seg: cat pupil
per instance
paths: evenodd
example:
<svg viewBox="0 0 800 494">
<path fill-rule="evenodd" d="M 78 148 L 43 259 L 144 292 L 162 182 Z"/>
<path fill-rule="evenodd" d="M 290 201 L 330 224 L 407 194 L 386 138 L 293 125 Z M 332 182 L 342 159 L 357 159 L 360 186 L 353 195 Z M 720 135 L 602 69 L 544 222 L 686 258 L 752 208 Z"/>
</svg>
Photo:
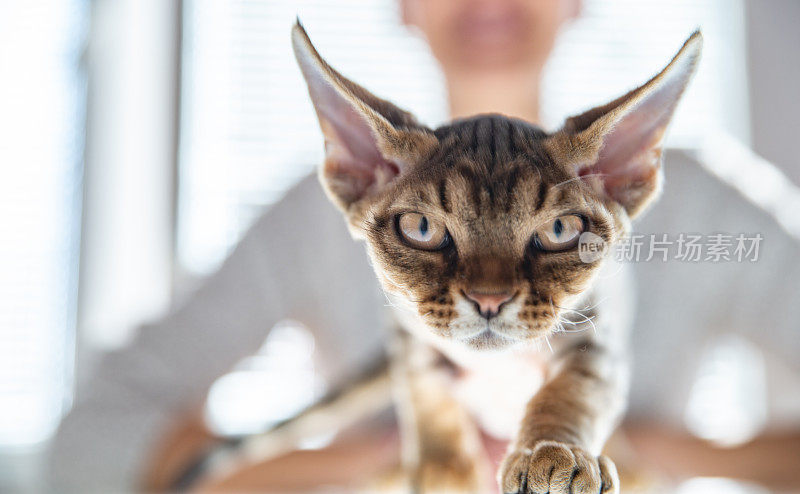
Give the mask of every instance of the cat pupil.
<svg viewBox="0 0 800 494">
<path fill-rule="evenodd" d="M 424 216 L 423 215 L 420 221 L 419 229 L 422 236 L 425 237 L 428 231 L 428 221 L 426 217 Z"/>
<path fill-rule="evenodd" d="M 553 229 L 557 237 L 560 236 L 563 230 L 563 225 L 561 220 L 557 219 L 554 223 Z"/>
</svg>

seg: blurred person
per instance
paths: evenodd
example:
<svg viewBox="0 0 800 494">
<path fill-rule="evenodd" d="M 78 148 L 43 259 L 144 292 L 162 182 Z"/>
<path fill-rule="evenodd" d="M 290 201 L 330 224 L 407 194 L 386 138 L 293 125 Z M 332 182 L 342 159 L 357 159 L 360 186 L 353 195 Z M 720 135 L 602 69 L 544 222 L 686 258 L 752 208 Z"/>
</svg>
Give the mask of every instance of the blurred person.
<svg viewBox="0 0 800 494">
<path fill-rule="evenodd" d="M 388 315 L 380 309 L 386 304 L 361 246 L 348 237 L 337 211 L 328 203 L 315 177 L 307 177 L 255 223 L 216 274 L 160 321 L 142 326 L 130 346 L 105 357 L 59 431 L 54 443 L 51 482 L 61 490 L 134 489 L 145 465 L 149 465 L 150 487 L 163 487 L 213 441 L 198 411 L 212 382 L 258 349 L 271 328 L 284 319 L 298 320 L 316 337 L 320 370 L 332 385 L 345 381 L 381 351 Z M 451 116 L 455 118 L 481 113 L 496 112 L 539 123 L 539 90 L 545 65 L 562 26 L 580 13 L 580 0 L 402 0 L 399 5 L 403 22 L 423 35 L 444 72 Z M 668 341 L 661 353 L 636 360 L 646 371 L 634 377 L 633 415 L 662 418 L 673 424 L 682 416 L 684 401 L 657 385 L 674 365 L 676 355 L 699 359 L 699 349 L 687 348 L 691 333 L 709 325 L 709 311 L 725 310 L 709 303 L 715 295 L 727 297 L 725 307 L 748 298 L 746 293 L 723 288 L 746 268 L 728 269 L 723 276 L 706 266 L 701 273 L 687 268 L 671 278 L 669 266 L 645 264 L 636 267 L 645 286 L 635 330 L 648 332 L 643 347 L 651 350 Z M 666 160 L 667 190 L 656 215 L 646 217 L 643 231 L 715 231 L 740 227 L 742 218 L 763 226 L 764 220 L 747 203 L 695 166 L 673 171 L 669 155 Z M 725 214 L 712 214 L 705 206 L 710 194 L 727 207 Z M 707 295 L 689 301 L 679 300 L 694 284 Z M 653 443 L 652 434 L 641 434 L 640 445 L 671 444 L 675 452 L 682 449 L 670 442 Z M 715 328 L 735 330 L 733 321 L 719 322 Z M 690 378 L 688 364 L 679 378 L 685 384 Z M 381 449 L 386 464 L 394 457 Z M 745 316 L 738 327 L 753 322 Z M 695 444 L 693 451 L 710 452 Z M 796 286 L 788 290 L 800 297 Z"/>
<path fill-rule="evenodd" d="M 198 290 L 159 321 L 142 326 L 130 346 L 105 356 L 61 427 L 53 446 L 52 481 L 59 488 L 130 488 L 135 486 L 148 454 L 168 429 L 169 456 L 154 461 L 160 471 L 190 459 L 211 440 L 198 412 L 213 381 L 260 347 L 270 329 L 285 318 L 301 322 L 316 336 L 320 371 L 333 385 L 344 380 L 382 351 L 387 316 L 382 309 L 386 302 L 361 247 L 342 228 L 340 215 L 328 202 L 315 177 L 307 177 L 257 220 L 221 267 Z M 422 33 L 443 70 L 447 84 L 450 112 L 453 117 L 490 112 L 501 112 L 533 122 L 539 121 L 539 87 L 543 70 L 561 26 L 579 12 L 580 0 L 490 0 L 444 1 L 404 0 L 399 3 L 403 23 Z"/>
</svg>

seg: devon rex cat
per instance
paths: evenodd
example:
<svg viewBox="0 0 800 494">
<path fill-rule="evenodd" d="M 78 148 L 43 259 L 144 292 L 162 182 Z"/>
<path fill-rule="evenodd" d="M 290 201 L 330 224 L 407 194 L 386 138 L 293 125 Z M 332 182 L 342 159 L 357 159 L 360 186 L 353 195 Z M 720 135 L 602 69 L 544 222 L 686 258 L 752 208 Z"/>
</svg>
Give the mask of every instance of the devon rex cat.
<svg viewBox="0 0 800 494">
<path fill-rule="evenodd" d="M 625 327 L 606 300 L 624 296 L 607 281 L 614 279 L 608 256 L 582 260 L 578 247 L 587 234 L 611 247 L 629 232 L 630 223 L 657 195 L 662 182 L 661 155 L 664 133 L 701 53 L 702 34 L 694 33 L 664 70 L 642 86 L 609 103 L 568 119 L 560 130 L 550 134 L 530 123 L 500 115 L 481 115 L 456 121 L 433 130 L 417 122 L 413 116 L 343 77 L 320 57 L 299 23 L 292 32 L 294 50 L 314 104 L 325 139 L 325 158 L 319 176 L 331 200 L 341 209 L 354 236 L 364 239 L 376 274 L 396 309 L 400 328 L 392 354 L 405 461 L 413 491 L 484 492 L 488 465 L 482 458 L 478 427 L 500 435 L 511 416 L 517 418 L 509 449 L 496 475 L 502 492 L 569 493 L 618 492 L 619 483 L 614 463 L 599 453 L 624 410 L 627 385 Z M 479 400 L 459 399 L 461 384 L 453 375 L 472 377 L 485 371 L 497 378 Z M 434 370 L 444 359 L 456 371 L 446 375 Z"/>
</svg>

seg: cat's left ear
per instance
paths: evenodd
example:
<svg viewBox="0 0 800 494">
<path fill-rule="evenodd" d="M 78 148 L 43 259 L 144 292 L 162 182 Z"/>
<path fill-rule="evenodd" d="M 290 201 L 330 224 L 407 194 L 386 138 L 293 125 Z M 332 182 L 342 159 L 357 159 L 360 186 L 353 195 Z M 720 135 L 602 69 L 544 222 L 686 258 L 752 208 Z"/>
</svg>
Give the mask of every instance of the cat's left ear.
<svg viewBox="0 0 800 494">
<path fill-rule="evenodd" d="M 666 68 L 642 86 L 609 103 L 568 119 L 563 128 L 546 140 L 545 145 L 556 160 L 563 160 L 578 176 L 582 176 L 605 194 L 623 206 L 631 218 L 641 212 L 658 193 L 662 182 L 661 159 L 664 134 L 681 96 L 695 71 L 702 50 L 702 36 L 699 31 L 692 34 Z"/>
<path fill-rule="evenodd" d="M 348 216 L 352 224 L 356 223 L 368 200 L 381 192 L 387 185 L 414 165 L 439 144 L 431 130 L 419 124 L 411 114 L 375 96 L 360 86 L 342 76 L 322 59 L 312 44 L 305 30 L 299 22 L 292 28 L 292 41 L 295 55 L 304 77 L 325 138 L 325 161 L 320 173 L 323 184 L 334 201 Z"/>
</svg>

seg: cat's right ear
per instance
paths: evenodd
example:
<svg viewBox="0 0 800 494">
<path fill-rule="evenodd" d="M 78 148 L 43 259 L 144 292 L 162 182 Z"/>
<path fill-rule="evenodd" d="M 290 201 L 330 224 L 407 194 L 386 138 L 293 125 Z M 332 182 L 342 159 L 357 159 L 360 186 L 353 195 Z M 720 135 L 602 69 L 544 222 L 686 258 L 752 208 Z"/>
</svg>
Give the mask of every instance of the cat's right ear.
<svg viewBox="0 0 800 494">
<path fill-rule="evenodd" d="M 568 119 L 563 128 L 545 141 L 545 145 L 552 156 L 568 165 L 576 175 L 582 177 L 600 192 L 620 204 L 631 218 L 639 214 L 657 195 L 662 182 L 661 159 L 665 131 L 684 92 L 696 69 L 702 46 L 702 35 L 696 31 L 684 44 L 669 64 L 657 75 L 641 86 L 605 105 L 597 107 Z"/>
<path fill-rule="evenodd" d="M 395 179 L 417 163 L 437 145 L 438 141 L 431 131 L 418 123 L 411 114 L 376 96 L 344 77 L 327 64 L 316 51 L 302 25 L 298 21 L 292 29 L 292 41 L 295 55 L 307 84 L 325 140 L 325 160 L 319 176 L 333 201 L 350 217 L 351 223 L 356 223 L 368 200 L 376 196 Z"/>
</svg>

